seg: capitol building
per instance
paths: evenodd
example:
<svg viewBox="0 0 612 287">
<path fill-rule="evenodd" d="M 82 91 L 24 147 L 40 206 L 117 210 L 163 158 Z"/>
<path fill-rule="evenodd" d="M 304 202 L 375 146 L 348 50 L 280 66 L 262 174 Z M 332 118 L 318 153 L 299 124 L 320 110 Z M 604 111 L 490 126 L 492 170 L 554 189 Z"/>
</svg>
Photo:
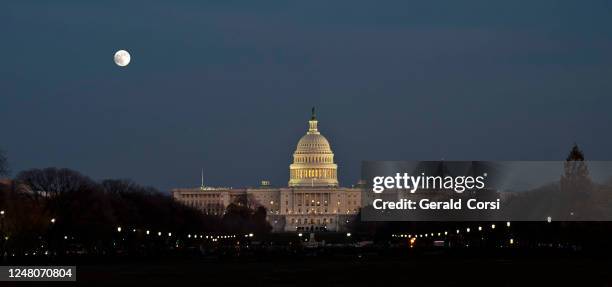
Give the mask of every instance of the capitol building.
<svg viewBox="0 0 612 287">
<path fill-rule="evenodd" d="M 263 206 L 267 211 L 267 218 L 275 232 L 292 231 L 344 231 L 358 212 L 361 206 L 361 188 L 354 188 L 340 187 L 337 176 L 338 165 L 334 163 L 334 155 L 329 142 L 320 132 L 318 128 L 318 121 L 313 107 L 311 118 L 308 122 L 308 129 L 305 135 L 301 137 L 293 154 L 293 162 L 289 167 L 289 181 L 287 187 L 275 188 L 264 180 L 258 188 L 236 188 L 210 187 L 202 185 L 196 188 L 181 188 L 172 190 L 172 195 L 175 200 L 198 209 L 207 214 L 222 215 L 229 204 L 247 204 L 251 207 Z"/>
</svg>

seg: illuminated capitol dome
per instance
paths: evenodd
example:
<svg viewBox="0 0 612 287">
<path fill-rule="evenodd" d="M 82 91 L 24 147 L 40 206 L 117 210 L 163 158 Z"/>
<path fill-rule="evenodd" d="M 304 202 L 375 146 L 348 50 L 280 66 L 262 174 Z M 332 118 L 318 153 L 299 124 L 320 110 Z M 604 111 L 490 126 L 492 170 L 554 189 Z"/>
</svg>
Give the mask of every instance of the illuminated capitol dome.
<svg viewBox="0 0 612 287">
<path fill-rule="evenodd" d="M 293 162 L 290 166 L 290 177 L 288 186 L 278 187 L 272 186 L 269 181 L 262 181 L 260 186 L 240 188 L 214 187 L 204 186 L 203 177 L 201 187 L 172 189 L 174 199 L 210 215 L 223 216 L 230 203 L 252 207 L 263 207 L 266 211 L 266 218 L 275 232 L 293 232 L 342 231 L 348 228 L 361 207 L 361 195 L 364 190 L 360 187 L 341 187 L 338 182 L 337 175 L 337 166 L 334 162 L 334 154 L 327 139 L 318 130 L 318 122 L 313 108 L 307 132 L 299 141 L 293 155 Z"/>
<path fill-rule="evenodd" d="M 314 107 L 312 110 L 312 116 L 309 122 L 309 128 L 306 134 L 299 140 L 296 150 L 293 155 L 293 164 L 290 165 L 290 176 L 289 187 L 307 187 L 338 186 L 337 173 L 337 165 L 333 162 L 334 155 L 328 141 L 318 130 L 316 117 Z"/>
</svg>

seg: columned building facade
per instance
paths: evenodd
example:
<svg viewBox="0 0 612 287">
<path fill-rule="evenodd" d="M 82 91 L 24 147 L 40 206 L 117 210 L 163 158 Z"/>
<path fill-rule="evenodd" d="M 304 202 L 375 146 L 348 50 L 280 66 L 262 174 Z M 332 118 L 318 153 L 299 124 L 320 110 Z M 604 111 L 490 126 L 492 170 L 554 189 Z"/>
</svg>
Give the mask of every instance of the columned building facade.
<svg viewBox="0 0 612 287">
<path fill-rule="evenodd" d="M 337 178 L 337 166 L 334 162 L 334 155 L 328 140 L 318 131 L 318 121 L 313 107 L 306 134 L 299 140 L 293 156 L 293 162 L 289 168 L 289 178 L 288 187 L 274 188 L 265 181 L 257 188 L 237 188 L 205 187 L 203 183 L 200 188 L 187 188 L 171 190 L 174 199 L 209 214 L 222 216 L 228 204 L 239 202 L 246 197 L 249 205 L 265 207 L 268 213 L 268 220 L 272 226 L 274 231 L 340 231 L 345 230 L 361 207 L 361 188 L 340 187 Z"/>
</svg>

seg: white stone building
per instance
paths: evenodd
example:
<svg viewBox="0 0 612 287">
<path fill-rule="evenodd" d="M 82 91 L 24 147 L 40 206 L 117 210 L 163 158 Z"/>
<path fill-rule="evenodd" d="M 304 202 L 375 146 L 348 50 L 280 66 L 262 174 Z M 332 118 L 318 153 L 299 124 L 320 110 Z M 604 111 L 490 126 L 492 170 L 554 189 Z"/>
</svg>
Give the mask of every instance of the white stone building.
<svg viewBox="0 0 612 287">
<path fill-rule="evenodd" d="M 271 187 L 268 182 L 262 180 L 262 186 L 255 188 L 239 188 L 205 187 L 203 183 L 200 188 L 173 189 L 172 194 L 175 199 L 187 205 L 192 206 L 207 214 L 222 215 L 226 207 L 232 202 L 244 202 L 245 197 L 249 205 L 265 207 L 268 213 L 268 220 L 273 227 L 274 231 L 343 231 L 358 212 L 361 206 L 361 189 L 340 187 L 337 178 L 337 166 L 334 162 L 334 155 L 328 140 L 318 131 L 318 122 L 313 109 L 307 133 L 300 139 L 293 155 L 293 162 L 289 168 L 289 180 L 288 187 L 276 188 Z"/>
</svg>

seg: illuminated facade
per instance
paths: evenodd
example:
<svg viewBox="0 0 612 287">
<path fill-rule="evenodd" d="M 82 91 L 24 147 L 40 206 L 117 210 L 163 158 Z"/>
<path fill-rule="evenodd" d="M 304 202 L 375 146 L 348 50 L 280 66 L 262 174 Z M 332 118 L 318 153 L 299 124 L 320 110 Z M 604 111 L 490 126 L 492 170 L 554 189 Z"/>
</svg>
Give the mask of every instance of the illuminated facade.
<svg viewBox="0 0 612 287">
<path fill-rule="evenodd" d="M 192 206 L 207 214 L 222 215 L 226 207 L 232 203 L 245 202 L 252 207 L 261 206 L 265 207 L 268 213 L 268 220 L 275 231 L 343 231 L 361 207 L 361 189 L 339 187 L 337 176 L 337 166 L 334 162 L 334 155 L 328 140 L 318 131 L 318 122 L 313 108 L 312 114 L 307 132 L 299 141 L 293 156 L 293 162 L 290 166 L 288 187 L 278 188 L 271 187 L 267 181 L 262 181 L 261 187 L 253 188 L 228 188 L 206 187 L 202 184 L 201 188 L 173 189 L 172 194 L 175 199 L 187 205 Z"/>
</svg>

